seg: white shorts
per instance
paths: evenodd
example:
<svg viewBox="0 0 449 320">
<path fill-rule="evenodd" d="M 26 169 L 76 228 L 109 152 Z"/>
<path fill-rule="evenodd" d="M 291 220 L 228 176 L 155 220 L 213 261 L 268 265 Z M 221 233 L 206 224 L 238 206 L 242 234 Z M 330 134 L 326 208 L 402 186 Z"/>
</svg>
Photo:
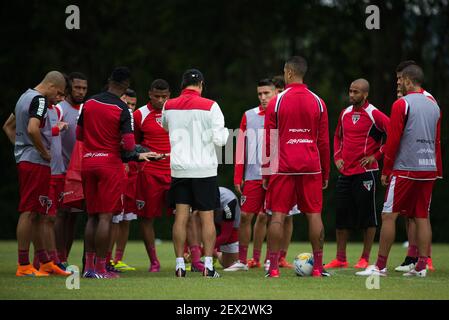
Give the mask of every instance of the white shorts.
<svg viewBox="0 0 449 320">
<path fill-rule="evenodd" d="M 121 222 L 122 221 L 130 221 L 135 220 L 137 219 L 137 215 L 134 213 L 128 213 L 126 214 L 122 213 L 118 215 L 114 215 L 112 219 L 112 223 L 117 224 Z"/>
<path fill-rule="evenodd" d="M 228 244 L 222 245 L 220 247 L 220 252 L 224 253 L 228 253 L 232 254 L 235 253 L 239 253 L 239 243 L 237 240 L 236 242 Z"/>
</svg>

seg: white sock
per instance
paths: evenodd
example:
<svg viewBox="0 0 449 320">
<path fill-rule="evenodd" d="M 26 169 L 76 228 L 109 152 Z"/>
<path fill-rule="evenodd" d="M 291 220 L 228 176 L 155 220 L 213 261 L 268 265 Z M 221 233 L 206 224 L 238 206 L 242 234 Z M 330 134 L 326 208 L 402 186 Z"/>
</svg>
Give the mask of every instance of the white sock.
<svg viewBox="0 0 449 320">
<path fill-rule="evenodd" d="M 178 270 L 180 268 L 184 270 L 186 269 L 185 266 L 184 258 L 182 257 L 178 257 L 180 258 L 176 258 L 176 270 Z"/>
<path fill-rule="evenodd" d="M 211 257 L 205 257 L 205 267 L 209 269 L 210 270 L 214 269 L 213 268 L 213 258 Z"/>
</svg>

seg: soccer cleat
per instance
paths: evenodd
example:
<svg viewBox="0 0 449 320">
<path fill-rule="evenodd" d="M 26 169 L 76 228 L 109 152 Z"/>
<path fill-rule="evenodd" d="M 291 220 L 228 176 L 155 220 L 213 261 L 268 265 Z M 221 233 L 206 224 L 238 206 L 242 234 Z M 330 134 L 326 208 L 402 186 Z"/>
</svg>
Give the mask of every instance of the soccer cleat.
<svg viewBox="0 0 449 320">
<path fill-rule="evenodd" d="M 403 274 L 403 276 L 408 277 L 415 277 L 413 276 L 420 277 L 426 277 L 427 273 L 427 271 L 428 270 L 424 269 L 420 271 L 416 271 L 416 269 L 412 269 L 412 270 Z"/>
<path fill-rule="evenodd" d="M 234 271 L 248 271 L 248 265 L 244 264 L 238 260 L 237 261 L 232 264 L 232 265 L 227 268 L 226 267 L 223 271 L 229 272 L 229 271 L 233 272 Z"/>
<path fill-rule="evenodd" d="M 150 264 L 150 268 L 149 268 L 148 272 L 160 272 L 160 263 L 159 261 L 155 261 Z M 135 271 L 135 268 L 134 269 Z"/>
<path fill-rule="evenodd" d="M 98 274 L 94 271 L 92 270 L 88 270 L 84 272 L 83 277 L 83 278 L 96 279 L 100 278 Z"/>
<path fill-rule="evenodd" d="M 279 269 L 271 269 L 273 270 L 268 270 L 265 276 L 267 278 L 278 278 L 280 277 L 280 273 Z"/>
<path fill-rule="evenodd" d="M 270 267 L 270 260 L 266 260 L 264 264 L 264 269 L 267 273 Z"/>
<path fill-rule="evenodd" d="M 61 265 L 64 266 L 64 267 L 66 270 L 69 265 L 67 261 L 63 262 L 61 262 Z"/>
<path fill-rule="evenodd" d="M 191 263 L 191 255 L 188 253 L 184 253 L 183 256 L 185 263 Z"/>
<path fill-rule="evenodd" d="M 191 266 L 191 270 L 189 271 L 194 272 L 202 272 L 200 273 L 204 272 L 205 267 L 204 264 L 205 263 L 200 262 L 198 263 L 192 263 Z"/>
<path fill-rule="evenodd" d="M 329 268 L 327 269 L 336 268 L 346 268 L 348 267 L 348 263 L 347 261 L 343 262 L 339 261 L 338 259 L 334 259 L 329 263 L 325 265 L 324 264 L 324 268 Z"/>
<path fill-rule="evenodd" d="M 287 261 L 284 257 L 283 257 L 279 259 L 279 267 L 283 268 L 287 268 L 292 269 L 294 266 Z"/>
<path fill-rule="evenodd" d="M 312 272 L 312 277 L 329 277 L 331 276 L 329 272 L 328 273 L 325 269 L 319 270 L 321 269 L 314 269 Z"/>
<path fill-rule="evenodd" d="M 212 270 L 207 268 L 206 266 L 203 272 L 203 276 L 207 278 L 218 278 L 221 276 L 215 271 L 214 267 Z"/>
<path fill-rule="evenodd" d="M 435 268 L 433 267 L 432 258 L 430 257 L 428 257 L 427 266 L 428 270 L 431 271 L 435 271 Z"/>
<path fill-rule="evenodd" d="M 404 261 L 401 265 L 395 268 L 395 271 L 400 272 L 408 272 L 414 269 L 418 260 L 418 258 L 407 256 Z"/>
<path fill-rule="evenodd" d="M 370 265 L 363 271 L 356 272 L 355 274 L 359 276 L 369 276 L 374 275 L 383 276 L 387 276 L 387 268 L 381 269 L 380 271 L 376 265 Z"/>
<path fill-rule="evenodd" d="M 16 272 L 16 276 L 20 277 L 24 276 L 37 277 L 44 277 L 49 276 L 49 273 L 45 272 L 39 271 L 30 264 L 27 265 L 18 265 L 17 271 Z"/>
<path fill-rule="evenodd" d="M 119 274 L 112 272 L 107 271 L 105 272 L 95 272 L 96 276 L 96 278 L 101 279 L 111 279 L 120 278 Z"/>
<path fill-rule="evenodd" d="M 60 276 L 68 276 L 72 274 L 73 273 L 69 272 L 63 270 L 56 265 L 55 265 L 53 261 L 49 261 L 48 263 L 42 264 L 42 262 L 39 271 L 41 272 L 45 272 L 49 274 Z"/>
<path fill-rule="evenodd" d="M 354 268 L 361 269 L 366 269 L 369 265 L 369 261 L 364 258 L 359 258 L 361 259 L 357 262 L 358 263 L 354 265 Z"/>
<path fill-rule="evenodd" d="M 63 263 L 59 263 L 54 265 L 58 266 L 61 270 L 66 271 L 67 271 L 66 268 L 67 270 L 67 265 L 66 267 Z"/>
<path fill-rule="evenodd" d="M 118 270 L 121 271 L 134 271 L 137 269 L 128 265 L 122 261 L 117 261 L 117 263 L 113 264 L 113 267 Z"/>
<path fill-rule="evenodd" d="M 176 269 L 175 273 L 176 277 L 186 277 L 186 270 L 182 269 L 183 268 L 180 268 Z"/>
<path fill-rule="evenodd" d="M 118 269 L 110 263 L 107 263 L 105 267 L 106 271 L 110 273 L 114 273 L 116 274 L 124 272 Z"/>
<path fill-rule="evenodd" d="M 248 268 L 260 268 L 261 266 L 261 265 L 260 261 L 258 261 L 252 258 L 247 261 L 247 264 Z"/>
</svg>

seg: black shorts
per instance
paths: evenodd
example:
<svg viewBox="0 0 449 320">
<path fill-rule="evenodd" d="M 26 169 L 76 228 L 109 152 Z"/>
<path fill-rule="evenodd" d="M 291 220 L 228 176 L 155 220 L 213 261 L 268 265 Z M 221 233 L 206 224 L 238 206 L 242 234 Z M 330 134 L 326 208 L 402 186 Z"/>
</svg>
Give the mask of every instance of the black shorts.
<svg viewBox="0 0 449 320">
<path fill-rule="evenodd" d="M 377 227 L 379 218 L 376 208 L 376 203 L 375 199 L 377 172 L 372 171 L 361 174 L 349 176 L 340 175 L 338 178 L 336 188 L 336 229 L 365 229 L 369 227 Z"/>
<path fill-rule="evenodd" d="M 186 204 L 191 206 L 193 210 L 205 211 L 214 210 L 220 205 L 219 200 L 217 177 L 213 176 L 214 177 L 200 178 L 176 178 L 172 177 L 171 185 L 169 193 L 169 200 L 171 208 L 175 208 L 177 204 Z"/>
</svg>

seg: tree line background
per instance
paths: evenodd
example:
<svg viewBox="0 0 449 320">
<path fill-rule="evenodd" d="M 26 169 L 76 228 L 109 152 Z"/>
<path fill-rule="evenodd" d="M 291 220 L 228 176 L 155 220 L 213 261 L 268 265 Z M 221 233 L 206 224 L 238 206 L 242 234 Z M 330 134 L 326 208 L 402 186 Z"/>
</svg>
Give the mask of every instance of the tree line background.
<svg viewBox="0 0 449 320">
<path fill-rule="evenodd" d="M 243 111 L 258 105 L 256 86 L 259 79 L 282 74 L 285 59 L 292 55 L 300 54 L 308 60 L 309 70 L 305 80 L 311 89 L 323 98 L 328 108 L 331 143 L 340 111 L 349 104 L 347 97 L 349 85 L 356 78 L 364 77 L 371 83 L 370 102 L 388 115 L 396 96 L 395 68 L 400 61 L 410 59 L 417 61 L 425 71 L 426 79 L 424 87 L 436 97 L 443 112 L 442 134 L 444 173 L 448 173 L 448 117 L 446 113 L 449 99 L 449 8 L 447 0 L 371 1 L 342 0 L 280 1 L 174 1 L 118 1 L 31 1 L 17 0 L 3 6 L 0 14 L 2 47 L 0 61 L 2 85 L 1 118 L 2 124 L 12 111 L 19 97 L 26 89 L 37 85 L 48 70 L 58 70 L 66 72 L 81 71 L 89 77 L 89 96 L 101 91 L 114 66 L 125 65 L 132 70 L 132 87 L 138 93 L 138 105 L 146 104 L 149 84 L 156 78 L 163 78 L 170 82 L 172 95 L 177 97 L 183 71 L 192 67 L 199 68 L 205 76 L 206 84 L 204 96 L 216 100 L 222 108 L 228 128 L 238 128 Z M 17 220 L 18 188 L 13 149 L 5 135 L 0 134 L 0 156 L 3 174 L 0 190 L 0 239 L 14 239 Z M 437 181 L 433 194 L 431 218 L 433 226 L 433 238 L 435 242 L 449 242 L 448 195 L 448 179 Z M 325 224 L 327 241 L 335 238 L 335 204 L 334 189 L 338 171 L 332 163 L 330 186 L 324 193 L 323 219 Z M 81 30 L 67 30 L 65 26 L 67 5 L 79 5 L 81 17 Z M 369 30 L 365 27 L 366 7 L 373 4 L 380 8 L 380 30 Z M 233 190 L 233 165 L 223 165 L 220 169 L 220 184 Z M 157 237 L 164 239 L 171 239 L 171 219 L 162 219 L 156 223 Z M 296 217 L 293 240 L 307 240 L 306 220 L 302 217 Z M 385 189 L 378 186 L 378 208 L 382 205 Z M 85 217 L 81 217 L 78 226 L 78 236 L 82 235 Z M 406 239 L 401 221 L 397 239 Z M 130 238 L 139 237 L 135 222 Z"/>
</svg>

